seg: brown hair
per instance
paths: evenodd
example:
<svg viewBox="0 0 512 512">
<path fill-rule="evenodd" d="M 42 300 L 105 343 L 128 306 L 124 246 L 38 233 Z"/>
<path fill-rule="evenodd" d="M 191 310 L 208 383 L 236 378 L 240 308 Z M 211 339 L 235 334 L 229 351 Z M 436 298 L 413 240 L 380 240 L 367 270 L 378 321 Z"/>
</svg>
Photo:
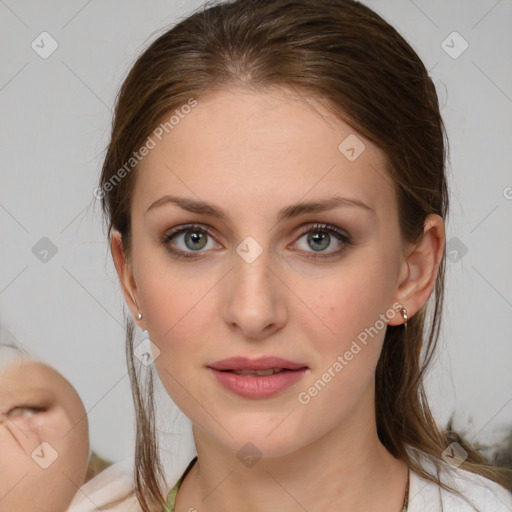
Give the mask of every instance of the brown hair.
<svg viewBox="0 0 512 512">
<path fill-rule="evenodd" d="M 426 216 L 436 213 L 446 220 L 448 209 L 448 194 L 445 173 L 445 134 L 435 87 L 418 55 L 396 30 L 369 8 L 353 0 L 238 0 L 228 3 L 206 5 L 157 38 L 136 61 L 124 82 L 117 99 L 111 139 L 101 175 L 102 205 L 108 224 L 109 235 L 114 228 L 121 233 L 126 257 L 130 260 L 130 203 L 136 172 L 126 172 L 113 184 L 115 176 L 163 119 L 192 98 L 199 100 L 207 94 L 230 87 L 264 90 L 274 86 L 286 87 L 321 101 L 328 109 L 378 146 L 386 156 L 388 173 L 394 181 L 398 200 L 400 230 L 405 241 L 416 243 L 422 238 Z M 419 312 L 408 320 L 408 326 L 388 326 L 381 356 L 376 369 L 376 419 L 379 438 L 390 453 L 404 461 L 418 474 L 448 489 L 437 477 L 426 472 L 406 447 L 423 452 L 438 469 L 442 451 L 449 445 L 449 437 L 438 428 L 429 409 L 423 386 L 425 373 L 432 359 L 439 335 L 444 288 L 445 260 L 444 256 L 439 266 L 433 296 Z M 163 476 L 157 445 L 152 395 L 153 373 L 149 374 L 145 391 L 133 361 L 133 322 L 127 317 L 127 352 L 137 417 L 136 470 L 136 493 L 144 511 L 158 510 L 165 502 L 161 489 Z M 477 451 L 466 445 L 469 455 L 460 467 L 501 482 L 497 470 L 486 464 Z M 432 318 L 426 322 L 426 307 L 432 301 Z"/>
</svg>

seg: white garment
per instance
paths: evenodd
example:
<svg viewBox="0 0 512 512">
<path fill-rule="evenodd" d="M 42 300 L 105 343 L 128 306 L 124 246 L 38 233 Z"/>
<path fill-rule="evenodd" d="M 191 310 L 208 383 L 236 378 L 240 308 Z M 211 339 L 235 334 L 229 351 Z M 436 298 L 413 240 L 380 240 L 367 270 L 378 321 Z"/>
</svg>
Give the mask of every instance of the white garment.
<svg viewBox="0 0 512 512">
<path fill-rule="evenodd" d="M 409 501 L 407 512 L 512 512 L 512 493 L 495 482 L 476 474 L 451 466 L 442 460 L 440 478 L 443 483 L 460 492 L 464 498 L 445 490 L 433 482 L 422 478 L 414 472 L 410 472 Z M 431 474 L 436 474 L 432 464 L 423 459 L 422 466 Z"/>
<path fill-rule="evenodd" d="M 441 488 L 436 484 L 422 478 L 412 471 L 410 473 L 409 498 L 408 512 L 476 512 L 512 512 L 512 493 L 495 483 L 483 477 L 449 465 L 441 460 L 441 481 L 460 491 L 473 506 L 469 505 L 464 499 Z M 95 512 L 99 509 L 106 512 L 142 512 L 133 492 L 133 470 L 128 463 L 117 463 L 102 472 L 93 479 L 80 488 L 67 512 Z M 168 489 L 171 490 L 186 469 L 188 462 L 182 466 L 173 468 L 172 472 L 168 474 Z M 436 474 L 432 464 L 424 460 L 421 465 L 432 474 Z M 117 502 L 114 506 L 108 506 L 111 502 Z"/>
<path fill-rule="evenodd" d="M 99 510 L 107 512 L 143 512 L 134 494 L 133 466 L 129 461 L 115 463 L 101 472 L 95 477 L 79 488 L 66 512 L 96 512 Z"/>
</svg>

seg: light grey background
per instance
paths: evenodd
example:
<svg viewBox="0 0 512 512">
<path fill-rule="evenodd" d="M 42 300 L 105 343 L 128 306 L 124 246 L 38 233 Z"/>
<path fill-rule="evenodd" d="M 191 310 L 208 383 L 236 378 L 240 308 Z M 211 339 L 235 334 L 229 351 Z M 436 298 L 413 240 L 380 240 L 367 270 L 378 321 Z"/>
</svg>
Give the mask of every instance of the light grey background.
<svg viewBox="0 0 512 512">
<path fill-rule="evenodd" d="M 124 355 L 123 302 L 107 245 L 98 203 L 93 196 L 109 134 L 112 106 L 123 77 L 140 51 L 164 29 L 200 5 L 200 1 L 85 0 L 77 1 L 0 0 L 0 106 L 1 110 L 0 253 L 0 319 L 32 354 L 53 365 L 75 385 L 88 409 L 93 449 L 115 460 L 131 456 L 134 444 L 133 411 Z M 512 127 L 512 0 L 418 0 L 366 1 L 398 29 L 420 54 L 436 83 L 451 144 L 451 165 L 448 170 L 451 189 L 451 214 L 447 227 L 448 250 L 446 304 L 439 356 L 428 383 L 434 414 L 442 425 L 454 411 L 457 425 L 472 441 L 489 442 L 503 437 L 503 428 L 512 427 Z M 40 53 L 51 49 L 51 39 L 39 35 L 45 31 L 59 44 L 57 50 L 44 60 L 31 46 L 33 40 Z M 51 240 L 58 252 L 45 254 L 44 236 Z M 469 46 L 459 57 L 465 40 Z"/>
</svg>

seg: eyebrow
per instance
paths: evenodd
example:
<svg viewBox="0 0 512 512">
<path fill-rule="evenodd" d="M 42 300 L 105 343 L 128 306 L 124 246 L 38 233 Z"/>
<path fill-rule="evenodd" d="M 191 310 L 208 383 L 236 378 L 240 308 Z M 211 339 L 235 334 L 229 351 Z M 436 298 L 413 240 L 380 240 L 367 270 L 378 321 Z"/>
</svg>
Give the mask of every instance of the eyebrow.
<svg viewBox="0 0 512 512">
<path fill-rule="evenodd" d="M 304 214 L 321 212 L 333 209 L 339 207 L 357 207 L 365 210 L 375 215 L 375 210 L 358 199 L 338 196 L 328 198 L 316 201 L 302 202 L 290 205 L 280 210 L 275 221 L 280 222 Z M 219 207 L 201 200 L 197 200 L 180 196 L 170 195 L 165 195 L 150 205 L 145 214 L 158 207 L 168 204 L 174 204 L 187 211 L 194 213 L 212 216 L 227 221 L 227 214 Z"/>
</svg>

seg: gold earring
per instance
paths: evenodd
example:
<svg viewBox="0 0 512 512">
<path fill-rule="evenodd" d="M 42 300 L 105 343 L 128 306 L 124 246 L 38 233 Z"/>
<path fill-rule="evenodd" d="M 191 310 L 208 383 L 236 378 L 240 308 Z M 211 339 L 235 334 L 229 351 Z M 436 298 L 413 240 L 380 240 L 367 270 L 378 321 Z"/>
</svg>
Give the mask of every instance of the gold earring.
<svg viewBox="0 0 512 512">
<path fill-rule="evenodd" d="M 407 327 L 407 321 L 408 319 L 407 310 L 404 306 L 401 310 L 401 313 L 404 320 L 405 320 L 404 327 Z"/>
</svg>

